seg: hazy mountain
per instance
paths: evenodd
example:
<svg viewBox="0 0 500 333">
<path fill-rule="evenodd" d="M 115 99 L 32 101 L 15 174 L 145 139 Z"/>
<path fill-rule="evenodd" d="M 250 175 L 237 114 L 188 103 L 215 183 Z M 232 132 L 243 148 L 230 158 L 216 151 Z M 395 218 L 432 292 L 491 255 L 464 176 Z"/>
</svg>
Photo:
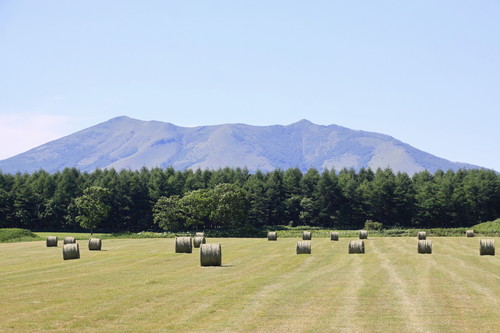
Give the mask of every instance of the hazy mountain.
<svg viewBox="0 0 500 333">
<path fill-rule="evenodd" d="M 0 161 L 0 169 L 3 173 L 32 172 L 41 169 L 52 172 L 68 167 L 76 167 L 83 171 L 91 171 L 97 168 L 134 169 L 157 167 L 164 168 L 170 166 L 180 170 L 188 168 L 215 169 L 226 167 L 246 167 L 252 171 L 256 170 L 267 171 L 277 168 L 285 169 L 295 167 L 304 171 L 313 167 L 319 170 L 350 168 L 357 170 L 363 167 L 380 168 L 390 167 L 395 171 L 402 171 L 411 174 L 426 169 L 433 172 L 438 169 L 481 168 L 470 164 L 451 162 L 424 152 L 389 136 L 377 133 L 353 130 L 335 125 L 317 125 L 305 120 L 285 126 L 253 126 L 242 124 L 227 124 L 186 128 L 159 121 L 142 121 L 122 116 L 105 122 L 43 145 L 13 157 Z"/>
</svg>

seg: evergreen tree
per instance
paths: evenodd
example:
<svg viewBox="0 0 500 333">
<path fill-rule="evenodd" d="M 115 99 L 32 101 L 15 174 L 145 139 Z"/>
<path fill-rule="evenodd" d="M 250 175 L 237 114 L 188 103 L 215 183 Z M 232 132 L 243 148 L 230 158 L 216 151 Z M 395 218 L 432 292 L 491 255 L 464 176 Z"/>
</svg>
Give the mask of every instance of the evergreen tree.
<svg viewBox="0 0 500 333">
<path fill-rule="evenodd" d="M 268 200 L 266 188 L 266 179 L 263 173 L 258 170 L 255 174 L 250 176 L 245 185 L 245 188 L 248 194 L 249 207 L 248 212 L 248 220 L 250 224 L 258 228 L 263 226 L 269 224 L 269 209 L 270 205 Z"/>
<path fill-rule="evenodd" d="M 286 213 L 284 204 L 286 197 L 284 189 L 283 180 L 283 170 L 278 169 L 271 172 L 267 178 L 266 187 L 266 195 L 268 207 L 267 206 L 268 216 L 268 223 L 271 225 L 282 225 L 286 223 L 285 219 Z"/>
<path fill-rule="evenodd" d="M 334 228 L 338 227 L 336 222 L 339 213 L 340 199 L 341 194 L 339 188 L 337 175 L 333 169 L 332 171 L 325 170 L 322 174 L 317 186 L 318 216 L 319 222 L 322 227 Z"/>
</svg>

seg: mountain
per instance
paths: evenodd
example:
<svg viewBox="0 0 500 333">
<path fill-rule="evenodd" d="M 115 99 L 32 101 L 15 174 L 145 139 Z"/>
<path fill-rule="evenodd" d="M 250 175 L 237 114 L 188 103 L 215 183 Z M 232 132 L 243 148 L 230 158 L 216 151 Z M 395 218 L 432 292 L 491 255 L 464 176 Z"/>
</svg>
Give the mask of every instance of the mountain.
<svg viewBox="0 0 500 333">
<path fill-rule="evenodd" d="M 357 170 L 369 167 L 373 169 L 391 167 L 395 172 L 400 171 L 412 174 L 426 169 L 433 172 L 439 169 L 481 168 L 470 164 L 451 162 L 424 152 L 387 135 L 350 129 L 335 125 L 317 125 L 305 120 L 285 126 L 253 126 L 242 124 L 229 124 L 194 127 L 181 127 L 168 123 L 156 121 L 143 121 L 122 116 L 110 120 L 32 149 L 26 152 L 1 161 L 0 168 L 3 173 L 32 172 L 41 169 L 52 172 L 69 167 L 75 167 L 83 171 L 91 171 L 97 168 L 135 169 L 158 167 L 165 168 L 171 166 L 177 170 L 192 169 L 216 169 L 226 167 L 245 167 L 252 171 L 258 170 L 269 171 L 278 168 L 284 169 L 296 167 L 304 171 L 310 168 L 315 168 L 319 170 L 350 168 Z"/>
</svg>

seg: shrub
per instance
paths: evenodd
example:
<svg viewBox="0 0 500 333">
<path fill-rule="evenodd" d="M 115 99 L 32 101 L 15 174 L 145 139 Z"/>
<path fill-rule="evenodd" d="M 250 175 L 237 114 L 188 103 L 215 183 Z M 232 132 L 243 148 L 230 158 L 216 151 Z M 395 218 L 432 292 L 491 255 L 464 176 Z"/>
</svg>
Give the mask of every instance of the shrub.
<svg viewBox="0 0 500 333">
<path fill-rule="evenodd" d="M 472 229 L 477 233 L 483 234 L 487 234 L 493 236 L 500 235 L 500 218 L 493 221 L 484 222 L 471 227 L 470 229 Z"/>
<path fill-rule="evenodd" d="M 30 230 L 17 228 L 3 228 L 5 229 L 0 229 L 0 242 L 17 242 L 22 241 L 41 240 L 41 238 Z"/>
<path fill-rule="evenodd" d="M 381 230 L 383 226 L 383 224 L 379 222 L 377 222 L 370 220 L 366 220 L 365 223 L 365 229 L 368 230 Z"/>
</svg>

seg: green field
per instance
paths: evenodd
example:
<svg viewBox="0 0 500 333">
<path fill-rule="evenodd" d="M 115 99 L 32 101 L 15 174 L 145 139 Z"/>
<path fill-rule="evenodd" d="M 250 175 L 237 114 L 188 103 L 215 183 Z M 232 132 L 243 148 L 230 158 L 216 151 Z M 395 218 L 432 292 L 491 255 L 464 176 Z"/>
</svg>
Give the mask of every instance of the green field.
<svg viewBox="0 0 500 333">
<path fill-rule="evenodd" d="M 296 238 L 282 238 L 275 242 L 259 239 L 220 238 L 207 241 L 222 244 L 223 267 L 200 267 L 199 250 L 194 248 L 192 254 L 174 254 L 174 239 L 109 239 L 103 241 L 103 251 L 88 251 L 86 241 L 80 241 L 81 259 L 62 261 L 62 241 L 57 248 L 47 248 L 44 241 L 9 243 L 0 243 L 0 332 L 7 332 L 266 332 L 500 332 L 500 259 L 498 253 L 499 237 L 496 238 L 497 256 L 479 256 L 479 237 L 432 237 L 433 255 L 417 254 L 417 237 L 371 238 L 366 241 L 366 255 L 347 255 L 348 237 L 334 243 L 325 238 L 312 239 L 312 255 L 295 255 Z"/>
</svg>

